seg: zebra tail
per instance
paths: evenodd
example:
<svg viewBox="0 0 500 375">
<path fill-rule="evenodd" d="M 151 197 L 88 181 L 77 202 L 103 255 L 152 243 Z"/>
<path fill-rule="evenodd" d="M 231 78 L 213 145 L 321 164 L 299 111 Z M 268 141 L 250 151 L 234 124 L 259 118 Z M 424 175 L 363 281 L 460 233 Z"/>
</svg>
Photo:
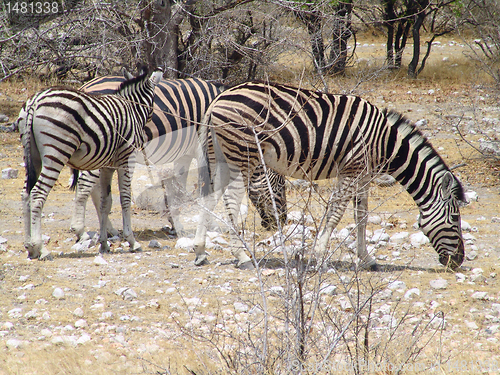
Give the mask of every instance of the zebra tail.
<svg viewBox="0 0 500 375">
<path fill-rule="evenodd" d="M 200 189 L 201 196 L 208 196 L 211 192 L 211 175 L 209 157 L 208 151 L 209 135 L 210 128 L 209 124 L 210 120 L 210 116 L 206 114 L 201 124 L 198 128 L 198 147 L 197 151 L 198 167 L 198 173 Z"/>
<path fill-rule="evenodd" d="M 71 169 L 73 177 L 72 180 L 70 187 L 70 191 L 75 191 L 77 187 L 78 183 L 79 175 L 79 170 L 71 168 L 73 169 Z"/>
<path fill-rule="evenodd" d="M 24 127 L 20 123 L 19 126 L 20 130 L 22 130 L 21 140 L 24 148 L 24 158 L 26 173 L 26 183 L 25 187 L 27 192 L 29 194 L 36 183 L 38 179 L 38 175 L 36 167 L 34 163 L 33 152 L 38 152 L 38 150 L 32 150 L 32 146 L 36 148 L 36 144 L 34 141 L 32 132 L 34 116 L 34 110 L 32 106 L 28 106 L 26 109 L 26 115 Z"/>
</svg>

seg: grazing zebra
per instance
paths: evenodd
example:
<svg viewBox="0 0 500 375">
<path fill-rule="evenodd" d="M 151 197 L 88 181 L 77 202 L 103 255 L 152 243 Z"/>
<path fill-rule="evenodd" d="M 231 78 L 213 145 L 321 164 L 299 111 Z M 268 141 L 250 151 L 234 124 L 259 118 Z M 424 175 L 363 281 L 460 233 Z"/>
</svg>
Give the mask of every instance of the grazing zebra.
<svg viewBox="0 0 500 375">
<path fill-rule="evenodd" d="M 148 122 L 145 128 L 147 140 L 143 149 L 146 161 L 152 164 L 165 164 L 173 161 L 175 174 L 181 187 L 185 187 L 190 164 L 196 153 L 198 139 L 196 130 L 211 101 L 224 89 L 220 86 L 198 79 L 189 79 L 167 80 L 162 79 L 156 87 L 156 93 L 152 121 Z M 71 224 L 71 230 L 80 238 L 84 231 L 85 215 L 85 205 L 90 195 L 99 215 L 100 190 L 94 188 L 99 178 L 99 171 L 85 171 L 72 181 L 74 185 L 78 179 L 76 188 L 75 209 Z M 248 187 L 250 199 L 257 209 L 262 219 L 263 228 L 270 229 L 278 228 L 272 210 L 271 198 L 262 169 L 257 169 Z M 104 94 L 113 92 L 126 78 L 120 76 L 103 76 L 90 81 L 83 85 L 80 89 L 86 92 Z M 286 198 L 284 178 L 270 170 L 269 174 L 275 195 L 277 207 L 282 224 L 286 219 Z M 173 232 L 181 230 L 182 226 L 177 219 L 177 215 L 171 215 L 165 195 L 165 200 L 168 216 Z M 107 219 L 106 226 L 108 233 L 114 235 L 119 234 Z"/>
<path fill-rule="evenodd" d="M 420 209 L 419 225 L 423 233 L 427 235 L 438 254 L 440 263 L 451 268 L 460 267 L 464 257 L 464 246 L 461 234 L 459 203 L 466 202 L 462 186 L 424 136 L 404 116 L 391 111 L 381 110 L 360 97 L 326 94 L 282 85 L 261 83 L 245 83 L 226 90 L 212 103 L 204 120 L 205 126 L 200 126 L 200 140 L 203 145 L 210 129 L 214 141 L 217 165 L 214 171 L 210 167 L 201 177 L 208 188 L 201 190 L 210 211 L 219 197 L 217 193 L 227 181 L 229 175 L 242 172 L 244 180 L 261 162 L 282 175 L 311 180 L 329 179 L 338 176 L 340 181 L 340 193 L 347 197 L 359 194 L 355 209 L 356 221 L 366 225 L 367 186 L 372 176 L 381 173 L 390 174 L 405 187 Z M 331 233 L 345 211 L 348 199 L 341 199 L 334 205 L 329 204 L 325 227 L 316 246 L 319 251 L 326 250 Z M 205 244 L 206 227 L 209 213 L 205 212 L 198 226 L 195 240 L 196 264 L 201 265 L 206 261 Z M 366 251 L 364 236 L 358 229 L 358 256 L 361 267 L 376 268 L 376 262 Z M 232 250 L 241 268 L 254 266 L 234 235 L 231 241 Z M 235 214 L 234 207 L 230 207 L 229 215 L 232 220 Z M 216 194 L 211 194 L 211 180 Z"/>
<path fill-rule="evenodd" d="M 18 121 L 24 152 L 24 159 L 26 167 L 26 181 L 22 196 L 25 227 L 25 244 L 29 258 L 50 258 L 50 254 L 43 245 L 41 237 L 41 215 L 43 206 L 63 167 L 67 165 L 75 169 L 88 170 L 101 169 L 100 182 L 103 198 L 101 202 L 100 239 L 100 252 L 108 252 L 107 234 L 104 224 L 111 209 L 111 180 L 114 169 L 118 169 L 119 184 L 123 218 L 123 233 L 133 251 L 140 250 L 140 244 L 135 241 L 130 223 L 130 185 L 134 159 L 134 151 L 142 146 L 146 139 L 144 127 L 152 115 L 155 89 L 162 75 L 162 70 L 156 70 L 150 76 L 145 72 L 135 78 L 123 82 L 113 95 L 91 95 L 77 90 L 53 87 L 39 92 L 26 102 L 20 113 Z"/>
</svg>

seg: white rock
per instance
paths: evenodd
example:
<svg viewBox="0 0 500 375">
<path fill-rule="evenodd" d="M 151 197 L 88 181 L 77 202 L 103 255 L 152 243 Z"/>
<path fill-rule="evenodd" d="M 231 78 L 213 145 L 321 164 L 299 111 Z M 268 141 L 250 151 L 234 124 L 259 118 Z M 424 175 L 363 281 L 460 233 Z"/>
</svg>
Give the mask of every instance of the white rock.
<svg viewBox="0 0 500 375">
<path fill-rule="evenodd" d="M 424 233 L 420 232 L 416 232 L 418 233 L 411 234 L 410 238 L 411 244 L 415 247 L 419 247 L 422 245 L 424 245 L 430 242 L 430 241 L 427 236 Z"/>
<path fill-rule="evenodd" d="M 109 263 L 101 256 L 103 255 L 99 255 L 95 257 L 93 262 L 95 265 L 102 266 L 106 265 Z"/>
<path fill-rule="evenodd" d="M 382 222 L 382 220 L 380 216 L 376 215 L 370 215 L 367 220 L 369 224 L 370 223 L 376 225 L 380 225 Z"/>
<path fill-rule="evenodd" d="M 101 314 L 100 320 L 107 320 L 112 318 L 113 316 L 113 312 L 109 311 L 106 311 Z"/>
<path fill-rule="evenodd" d="M 52 332 L 48 329 L 45 328 L 40 331 L 40 334 L 45 337 L 50 337 L 52 336 Z"/>
<path fill-rule="evenodd" d="M 340 309 L 343 311 L 353 311 L 353 308 L 351 303 L 350 300 L 344 297 L 342 297 L 339 299 Z"/>
<path fill-rule="evenodd" d="M 491 308 L 493 312 L 496 316 L 499 316 L 500 314 L 500 303 L 493 303 Z"/>
<path fill-rule="evenodd" d="M 467 328 L 475 330 L 479 329 L 478 325 L 474 322 L 465 321 L 467 322 L 465 323 L 467 327 Z"/>
<path fill-rule="evenodd" d="M 23 342 L 21 340 L 15 339 L 10 339 L 6 341 L 6 347 L 9 349 L 18 349 L 22 347 L 23 346 Z"/>
<path fill-rule="evenodd" d="M 76 329 L 77 328 L 81 328 L 89 326 L 88 325 L 86 321 L 87 320 L 81 319 L 80 319 L 76 321 L 74 325 Z"/>
<path fill-rule="evenodd" d="M 38 315 L 38 310 L 35 308 L 34 308 L 24 315 L 25 318 L 29 320 L 30 319 L 36 319 Z"/>
<path fill-rule="evenodd" d="M 469 233 L 466 233 L 462 235 L 463 240 L 466 241 L 476 241 L 476 237 Z"/>
<path fill-rule="evenodd" d="M 409 237 L 409 233 L 407 232 L 399 232 L 390 237 L 390 242 L 395 243 L 403 243 Z"/>
<path fill-rule="evenodd" d="M 64 291 L 60 288 L 59 289 L 58 287 L 54 289 L 52 293 L 52 296 L 57 299 L 63 299 L 65 295 Z"/>
<path fill-rule="evenodd" d="M 472 250 L 468 252 L 467 251 L 466 258 L 467 260 L 471 261 L 477 258 L 478 253 L 477 252 L 477 251 Z"/>
<path fill-rule="evenodd" d="M 473 299 L 478 300 L 488 300 L 489 298 L 488 293 L 486 292 L 476 292 L 471 295 L 472 300 Z"/>
<path fill-rule="evenodd" d="M 397 280 L 393 281 L 391 281 L 387 286 L 388 289 L 393 290 L 406 290 L 406 285 L 403 281 Z"/>
<path fill-rule="evenodd" d="M 304 215 L 306 214 L 300 211 L 292 211 L 287 214 L 287 223 L 308 224 L 310 224 L 309 225 L 314 223 L 314 221 L 311 215 Z"/>
<path fill-rule="evenodd" d="M 461 220 L 461 227 L 462 231 L 471 231 L 472 229 L 471 225 L 467 222 L 463 220 Z"/>
<path fill-rule="evenodd" d="M 7 238 L 3 238 L 5 237 L 0 236 L 0 244 L 3 244 L 7 242 L 8 241 Z M 22 275 L 20 278 L 20 281 L 24 281 L 26 280 L 21 280 L 21 277 L 23 277 Z"/>
<path fill-rule="evenodd" d="M 431 288 L 438 290 L 447 288 L 448 284 L 447 280 L 443 279 L 436 279 L 431 281 L 430 280 L 430 284 Z"/>
<path fill-rule="evenodd" d="M 471 201 L 478 201 L 479 197 L 478 194 L 474 191 L 469 191 L 465 192 L 465 194 L 466 199 L 470 202 Z"/>
<path fill-rule="evenodd" d="M 419 120 L 415 122 L 415 126 L 419 127 L 424 126 L 426 126 L 428 124 L 428 120 L 426 119 L 423 119 Z"/>
<path fill-rule="evenodd" d="M 192 250 L 194 246 L 194 239 L 193 239 L 186 237 L 182 237 L 178 239 L 175 245 L 175 248 L 178 249 L 188 250 Z"/>
<path fill-rule="evenodd" d="M 467 276 L 465 274 L 461 273 L 456 273 L 455 275 L 457 282 L 462 283 L 465 281 Z"/>
<path fill-rule="evenodd" d="M 20 172 L 16 169 L 11 168 L 7 168 L 2 170 L 2 179 L 16 179 L 18 176 L 18 172 Z"/>
<path fill-rule="evenodd" d="M 411 288 L 405 293 L 404 297 L 405 299 L 409 299 L 413 297 L 414 296 L 420 296 L 420 290 L 417 288 Z"/>
<path fill-rule="evenodd" d="M 237 302 L 236 302 L 233 304 L 236 311 L 241 312 L 248 312 L 249 308 L 249 306 L 243 303 Z"/>
<path fill-rule="evenodd" d="M 387 242 L 390 240 L 390 236 L 386 233 L 385 229 L 379 229 L 375 230 L 373 235 L 370 240 L 371 243 L 378 243 L 382 241 Z"/>
<path fill-rule="evenodd" d="M 87 334 L 84 333 L 78 340 L 77 338 L 76 344 L 78 345 L 82 345 L 90 341 L 91 341 L 91 337 Z"/>
<path fill-rule="evenodd" d="M 10 318 L 20 318 L 22 316 L 21 311 L 22 313 L 22 308 L 15 308 L 8 311 L 8 314 Z"/>
<path fill-rule="evenodd" d="M 137 298 L 137 293 L 132 289 L 128 287 L 124 287 L 115 291 L 115 295 L 116 294 L 120 296 L 125 300 L 129 300 L 127 301 L 133 300 Z"/>
<path fill-rule="evenodd" d="M 479 274 L 483 274 L 483 272 L 484 272 L 482 268 L 477 267 L 477 268 L 472 269 L 471 272 L 471 273 L 476 275 Z"/>
<path fill-rule="evenodd" d="M 189 306 L 196 306 L 201 305 L 202 301 L 200 298 L 194 297 L 192 298 L 186 298 L 184 299 L 185 303 Z"/>
<path fill-rule="evenodd" d="M 324 294 L 329 295 L 331 296 L 336 295 L 337 287 L 338 286 L 332 285 L 328 285 L 327 287 L 323 288 L 320 290 L 320 294 Z"/>
<path fill-rule="evenodd" d="M 2 324 L 1 328 L 2 330 L 6 330 L 8 331 L 14 328 L 14 324 L 10 322 L 6 322 Z"/>
<path fill-rule="evenodd" d="M 273 286 L 270 288 L 270 292 L 273 294 L 283 294 L 284 292 L 284 288 L 280 286 Z"/>
<path fill-rule="evenodd" d="M 150 248 L 158 249 L 161 248 L 161 245 L 159 241 L 155 240 L 151 240 L 148 245 L 149 249 Z"/>
</svg>

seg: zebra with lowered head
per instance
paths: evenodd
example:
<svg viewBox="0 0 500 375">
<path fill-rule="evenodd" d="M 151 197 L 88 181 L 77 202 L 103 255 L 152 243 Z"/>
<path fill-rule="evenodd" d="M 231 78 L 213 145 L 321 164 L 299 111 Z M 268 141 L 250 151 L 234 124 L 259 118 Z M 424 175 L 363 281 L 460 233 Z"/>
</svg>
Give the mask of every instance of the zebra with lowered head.
<svg viewBox="0 0 500 375">
<path fill-rule="evenodd" d="M 78 90 L 53 87 L 39 92 L 26 102 L 21 110 L 18 121 L 24 152 L 24 159 L 26 167 L 26 180 L 22 196 L 25 227 L 25 244 L 29 258 L 48 259 L 50 254 L 43 245 L 41 234 L 41 216 L 43 206 L 63 167 L 67 165 L 74 169 L 85 170 L 100 169 L 101 203 L 100 238 L 100 252 L 109 252 L 105 225 L 111 206 L 111 181 L 114 170 L 118 170 L 119 185 L 122 208 L 124 236 L 133 251 L 140 250 L 140 244 L 135 241 L 131 227 L 130 216 L 130 185 L 133 168 L 135 150 L 141 148 L 146 139 L 144 127 L 152 114 L 155 88 L 163 74 L 161 70 L 156 70 L 150 75 L 145 71 L 137 77 L 124 81 L 112 95 L 91 95 Z"/>
<path fill-rule="evenodd" d="M 356 222 L 366 221 L 366 207 L 367 185 L 373 176 L 380 173 L 390 174 L 406 188 L 420 209 L 419 226 L 438 253 L 440 263 L 451 268 L 460 267 L 464 257 L 464 247 L 461 231 L 459 204 L 466 201 L 462 186 L 429 142 L 409 121 L 396 112 L 381 110 L 360 97 L 326 94 L 277 84 L 259 83 L 245 83 L 226 90 L 213 102 L 207 112 L 204 126 L 200 127 L 200 138 L 203 144 L 211 132 L 218 164 L 200 176 L 205 180 L 202 194 L 207 197 L 213 190 L 216 194 L 205 202 L 209 212 L 219 197 L 217 193 L 232 174 L 243 173 L 243 180 L 261 163 L 283 175 L 312 180 L 340 178 L 340 193 L 353 196 L 356 191 L 364 197 L 364 206 L 355 210 Z M 331 233 L 344 213 L 348 200 L 342 198 L 340 203 L 329 206 L 326 223 L 317 245 L 319 251 L 326 250 Z M 208 214 L 205 210 L 195 238 L 196 265 L 204 264 L 206 260 L 205 243 Z M 376 268 L 376 262 L 366 251 L 365 243 L 359 236 L 366 236 L 358 230 L 358 255 L 361 267 Z M 233 235 L 231 246 L 240 268 L 253 267 L 253 263 Z M 235 216 L 234 206 L 229 205 L 229 215 L 232 220 Z M 207 159 L 205 146 L 202 159 Z M 212 190 L 210 181 L 215 184 Z"/>
<path fill-rule="evenodd" d="M 195 158 L 198 141 L 197 130 L 207 109 L 211 102 L 219 93 L 223 91 L 223 87 L 200 79 L 192 78 L 169 80 L 161 79 L 155 90 L 154 108 L 152 119 L 145 125 L 146 141 L 143 148 L 144 160 L 150 164 L 159 165 L 173 162 L 175 174 L 181 188 L 185 188 L 189 167 L 193 158 Z M 75 208 L 71 224 L 71 230 L 80 238 L 84 231 L 85 217 L 85 205 L 90 195 L 99 215 L 100 190 L 95 187 L 99 178 L 99 171 L 82 171 L 73 183 L 77 182 L 76 187 Z M 266 229 L 273 229 L 277 227 L 266 178 L 262 168 L 257 168 L 251 179 L 248 189 L 249 198 L 260 214 L 262 226 Z M 108 94 L 114 92 L 119 85 L 124 82 L 126 78 L 130 78 L 128 73 L 124 72 L 126 76 L 106 76 L 96 78 L 84 84 L 80 89 L 88 93 Z M 278 212 L 282 225 L 286 219 L 286 195 L 283 177 L 269 170 L 268 174 L 275 197 Z M 167 196 L 165 200 L 168 218 L 174 234 L 183 228 L 175 212 L 171 212 L 168 206 Z M 118 233 L 108 219 L 106 225 L 108 232 L 114 235 Z"/>
</svg>

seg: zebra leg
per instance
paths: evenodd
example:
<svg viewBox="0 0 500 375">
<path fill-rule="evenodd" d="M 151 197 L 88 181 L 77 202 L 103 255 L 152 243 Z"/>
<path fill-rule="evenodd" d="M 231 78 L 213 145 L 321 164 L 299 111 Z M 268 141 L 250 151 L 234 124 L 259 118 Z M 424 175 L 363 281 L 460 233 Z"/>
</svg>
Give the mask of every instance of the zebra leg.
<svg viewBox="0 0 500 375">
<path fill-rule="evenodd" d="M 240 213 L 240 209 L 243 196 L 245 192 L 245 186 L 244 182 L 247 181 L 239 170 L 230 167 L 230 185 L 220 185 L 223 186 L 228 186 L 223 195 L 224 203 L 229 217 L 229 221 L 232 226 L 231 233 L 230 247 L 233 255 L 238 260 L 237 267 L 241 269 L 253 269 L 254 267 L 250 257 L 246 253 L 244 244 L 242 244 L 241 239 L 239 235 L 243 236 L 243 228 L 240 233 L 238 226 L 238 214 Z"/>
<path fill-rule="evenodd" d="M 100 228 L 100 235 L 99 239 L 100 243 L 99 253 L 109 253 L 110 250 L 107 239 L 106 220 L 108 220 L 112 204 L 111 183 L 114 169 L 110 168 L 101 168 L 100 173 L 99 182 L 101 194 L 100 211 L 100 216 L 99 220 Z"/>
<path fill-rule="evenodd" d="M 329 206 L 327 214 L 325 227 L 322 232 L 316 246 L 316 251 L 320 254 L 325 254 L 332 231 L 338 224 L 344 214 L 351 197 L 354 192 L 354 188 L 355 184 L 353 184 L 351 178 L 345 177 L 339 177 L 339 180 L 337 190 L 330 198 L 328 205 Z"/>
<path fill-rule="evenodd" d="M 43 166 L 41 172 L 35 185 L 29 193 L 25 190 L 22 197 L 23 201 L 23 210 L 25 215 L 25 247 L 28 251 L 28 258 L 33 259 L 37 258 L 41 260 L 52 260 L 51 254 L 44 246 L 41 234 L 41 220 L 42 210 L 48 195 L 60 174 L 60 170 L 63 165 L 55 164 L 49 167 Z"/>
<path fill-rule="evenodd" d="M 357 254 L 360 266 L 365 269 L 376 270 L 377 266 L 375 259 L 369 255 L 366 245 L 366 230 L 368 214 L 368 192 L 370 180 L 369 178 L 363 178 L 358 184 L 357 195 L 353 198 L 354 212 L 354 218 L 357 229 Z"/>
<path fill-rule="evenodd" d="M 179 211 L 178 207 L 178 202 L 182 199 L 181 197 L 184 193 L 186 189 L 188 173 L 190 165 L 193 159 L 193 155 L 189 154 L 174 161 L 174 171 L 175 181 L 171 181 L 171 183 L 166 186 L 162 181 L 164 192 L 164 199 L 167 217 L 170 223 L 174 235 L 182 233 L 183 227 L 179 219 Z M 171 200 L 174 204 L 174 208 L 169 204 L 167 194 L 167 186 L 171 196 Z"/>
<path fill-rule="evenodd" d="M 122 209 L 123 231 L 123 235 L 125 240 L 129 243 L 131 252 L 138 252 L 142 251 L 141 244 L 135 240 L 131 225 L 131 182 L 132 170 L 126 167 L 118 168 L 118 179 L 120 196 L 120 200 Z M 109 218 L 105 217 L 104 222 Z"/>
<path fill-rule="evenodd" d="M 101 219 L 101 213 L 99 207 L 101 199 L 101 191 L 97 185 L 94 185 L 94 186 L 91 191 L 90 194 L 93 204 L 96 209 L 96 214 L 97 212 L 99 223 Z M 108 216 L 105 220 L 105 225 L 107 233 L 109 236 L 114 237 L 119 235 L 119 231 L 113 227 L 112 223 L 111 222 Z M 88 195 L 87 198 L 88 200 Z"/>
<path fill-rule="evenodd" d="M 79 241 L 84 233 L 86 204 L 90 195 L 98 216 L 99 222 L 101 217 L 100 210 L 101 193 L 98 182 L 99 180 L 99 171 L 82 171 L 79 177 L 75 195 L 75 210 L 73 214 L 71 223 L 70 230 L 75 233 L 77 237 L 77 241 Z M 118 231 L 112 225 L 108 218 L 106 225 L 107 233 L 112 236 L 118 236 Z"/>
</svg>

